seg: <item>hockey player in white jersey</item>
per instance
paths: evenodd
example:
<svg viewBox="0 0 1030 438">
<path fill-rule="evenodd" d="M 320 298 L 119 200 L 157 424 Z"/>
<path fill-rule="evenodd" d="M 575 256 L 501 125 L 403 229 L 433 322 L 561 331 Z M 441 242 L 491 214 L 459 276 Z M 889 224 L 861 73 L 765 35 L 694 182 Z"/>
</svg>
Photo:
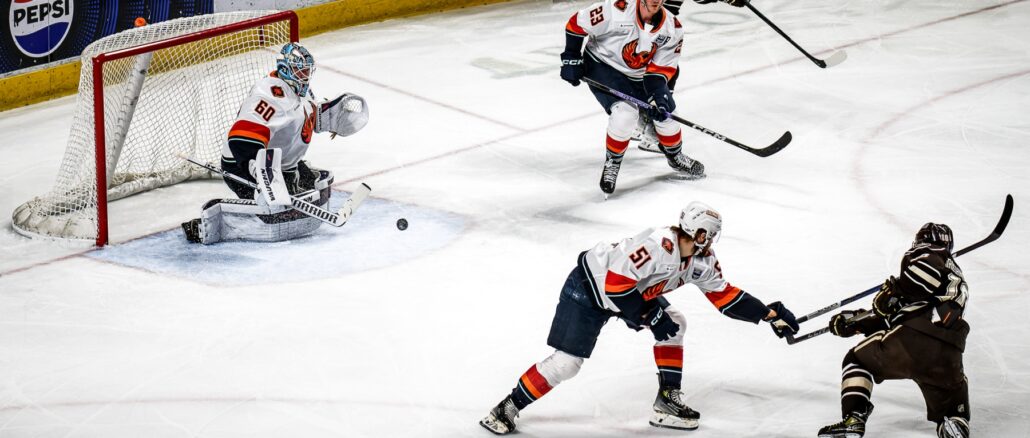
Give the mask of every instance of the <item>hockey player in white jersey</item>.
<svg viewBox="0 0 1030 438">
<path fill-rule="evenodd" d="M 314 58 L 300 43 L 291 42 L 282 47 L 274 72 L 257 81 L 242 104 L 222 152 L 221 168 L 225 171 L 253 182 L 260 181 L 259 190 L 228 178 L 224 181 L 240 199 L 214 199 L 204 205 L 202 217 L 182 224 L 187 241 L 208 244 L 228 240 L 279 241 L 309 235 L 320 226 L 319 220 L 292 209 L 290 199 L 292 195 L 316 205 L 327 207 L 331 194 L 333 172 L 312 168 L 303 160 L 314 133 L 327 132 L 346 136 L 358 132 L 368 121 L 367 105 L 361 97 L 346 93 L 330 101 L 317 103 L 308 85 L 315 70 Z"/>
<path fill-rule="evenodd" d="M 770 321 L 775 334 L 780 337 L 798 332 L 798 325 L 792 313 L 780 301 L 768 305 L 723 279 L 720 264 L 711 247 L 721 233 L 722 219 L 714 209 L 700 202 L 693 202 L 682 210 L 678 226 L 645 230 L 637 235 L 613 244 L 601 243 L 579 255 L 577 265 L 569 275 L 562 289 L 547 341 L 556 352 L 532 366 L 520 377 L 512 391 L 479 422 L 482 426 L 497 434 L 508 434 L 516 429 L 515 419 L 521 410 L 547 393 L 560 383 L 575 376 L 586 358 L 590 357 L 602 327 L 613 316 L 622 319 L 631 329 L 649 329 L 655 339 L 654 356 L 659 374 L 659 388 L 653 407 L 650 425 L 680 429 L 698 428 L 700 414 L 686 405 L 681 387 L 685 317 L 661 296 L 686 284 L 695 284 L 720 312 L 731 318 L 756 323 Z"/>
<path fill-rule="evenodd" d="M 637 147 L 648 152 L 663 153 L 658 136 L 649 114 L 642 113 L 638 122 L 637 128 L 631 139 L 638 140 Z M 684 0 L 665 0 L 662 6 L 674 16 L 678 16 Z M 742 7 L 747 4 L 747 0 L 693 0 L 698 4 L 706 4 L 719 2 L 726 3 L 735 7 Z M 677 65 L 676 71 L 667 83 L 671 93 L 674 93 L 676 83 L 680 73 L 680 70 Z"/>
<path fill-rule="evenodd" d="M 685 178 L 694 179 L 704 177 L 704 165 L 682 153 L 681 126 L 665 114 L 675 110 L 676 105 L 668 84 L 676 72 L 682 47 L 683 31 L 681 23 L 662 6 L 664 0 L 606 0 L 591 5 L 573 15 L 566 24 L 566 44 L 562 56 L 561 78 L 578 87 L 584 76 L 639 99 L 652 102 L 656 107 L 649 114 L 657 132 L 661 150 L 665 155 L 669 165 Z M 640 112 L 635 106 L 591 86 L 592 93 L 609 116 L 606 134 L 606 158 L 599 186 L 606 195 L 613 193 L 625 151 L 638 124 Z"/>
</svg>

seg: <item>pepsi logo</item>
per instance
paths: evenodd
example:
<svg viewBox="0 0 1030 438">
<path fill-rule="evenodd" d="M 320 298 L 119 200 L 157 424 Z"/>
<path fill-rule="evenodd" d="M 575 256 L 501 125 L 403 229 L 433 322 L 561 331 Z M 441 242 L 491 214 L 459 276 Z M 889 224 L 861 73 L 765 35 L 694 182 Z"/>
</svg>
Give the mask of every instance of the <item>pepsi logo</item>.
<svg viewBox="0 0 1030 438">
<path fill-rule="evenodd" d="M 30 57 L 44 57 L 54 52 L 61 44 L 70 32 L 73 16 L 73 0 L 13 0 L 9 17 L 10 28 L 14 42 L 20 51 Z"/>
</svg>

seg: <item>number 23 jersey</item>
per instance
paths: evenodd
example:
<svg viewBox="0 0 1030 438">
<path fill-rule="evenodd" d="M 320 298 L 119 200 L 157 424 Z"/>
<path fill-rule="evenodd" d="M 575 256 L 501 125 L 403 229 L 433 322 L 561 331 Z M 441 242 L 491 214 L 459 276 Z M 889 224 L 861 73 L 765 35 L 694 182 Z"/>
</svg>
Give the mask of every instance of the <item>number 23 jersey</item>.
<svg viewBox="0 0 1030 438">
<path fill-rule="evenodd" d="M 683 29 L 677 18 L 662 7 L 650 23 L 645 23 L 641 21 L 637 12 L 638 0 L 608 0 L 593 4 L 572 16 L 566 26 L 566 32 L 574 35 L 589 36 L 586 48 L 589 55 L 614 68 L 628 77 L 639 79 L 646 74 L 660 74 L 668 80 L 674 75 L 679 61 L 683 35 Z"/>
</svg>

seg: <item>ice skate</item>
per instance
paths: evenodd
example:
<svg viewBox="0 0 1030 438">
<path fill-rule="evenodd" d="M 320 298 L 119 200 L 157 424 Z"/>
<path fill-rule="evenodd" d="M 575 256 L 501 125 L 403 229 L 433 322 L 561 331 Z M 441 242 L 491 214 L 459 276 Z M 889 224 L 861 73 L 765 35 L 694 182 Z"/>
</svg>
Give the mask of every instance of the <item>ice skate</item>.
<svg viewBox="0 0 1030 438">
<path fill-rule="evenodd" d="M 506 397 L 496 406 L 480 421 L 480 425 L 495 434 L 500 435 L 505 435 L 514 432 L 516 427 L 514 420 L 517 418 L 519 411 L 515 406 L 510 395 Z"/>
<path fill-rule="evenodd" d="M 666 157 L 670 167 L 679 172 L 676 177 L 680 179 L 691 180 L 701 179 L 705 177 L 704 170 L 704 165 L 698 161 L 690 158 L 681 152 L 667 157 Z"/>
<path fill-rule="evenodd" d="M 680 389 L 670 387 L 666 387 L 659 390 L 653 406 L 654 412 L 649 422 L 651 426 L 684 430 L 690 430 L 697 429 L 699 425 L 700 413 L 686 406 L 682 399 L 683 395 Z"/>
<path fill-rule="evenodd" d="M 864 435 L 866 421 L 874 408 L 870 405 L 864 412 L 852 412 L 845 417 L 841 422 L 823 427 L 819 431 L 818 438 L 862 438 Z"/>
<path fill-rule="evenodd" d="M 965 418 L 957 417 L 948 417 L 938 424 L 937 430 L 938 438 L 969 438 L 969 423 Z"/>
<path fill-rule="evenodd" d="M 637 146 L 641 150 L 654 153 L 663 153 L 659 146 L 659 142 L 656 130 L 650 118 L 641 117 L 642 123 L 638 130 L 639 131 L 635 137 L 638 141 Z"/>
<path fill-rule="evenodd" d="M 201 243 L 202 241 L 199 228 L 200 228 L 201 219 L 195 219 L 188 221 L 181 224 L 183 230 L 186 238 L 188 242 L 193 243 Z"/>
<path fill-rule="evenodd" d="M 621 165 L 621 160 L 617 161 L 613 158 L 608 158 L 605 162 L 600 182 L 600 186 L 606 197 L 614 192 L 617 178 Z"/>
</svg>

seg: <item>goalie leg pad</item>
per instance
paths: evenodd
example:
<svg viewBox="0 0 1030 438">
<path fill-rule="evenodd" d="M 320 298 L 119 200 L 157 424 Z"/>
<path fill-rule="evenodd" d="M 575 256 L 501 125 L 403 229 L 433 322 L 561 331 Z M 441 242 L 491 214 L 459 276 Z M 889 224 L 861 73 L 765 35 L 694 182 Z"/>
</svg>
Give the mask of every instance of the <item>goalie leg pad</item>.
<svg viewBox="0 0 1030 438">
<path fill-rule="evenodd" d="M 265 205 L 276 207 L 291 205 L 289 193 L 281 166 L 281 151 L 275 148 L 258 150 L 256 157 L 250 164 L 251 173 L 257 182 L 259 187 L 258 192 L 261 194 L 255 194 L 255 199 Z"/>
<path fill-rule="evenodd" d="M 261 205 L 256 201 L 243 199 L 217 199 L 207 203 L 201 217 L 199 232 L 201 243 L 208 244 L 233 240 L 273 242 L 291 240 L 309 235 L 318 229 L 322 222 L 288 207 L 272 207 Z M 312 191 L 309 195 L 311 202 L 317 205 L 327 205 L 328 196 L 323 203 L 319 198 L 319 192 Z"/>
</svg>

